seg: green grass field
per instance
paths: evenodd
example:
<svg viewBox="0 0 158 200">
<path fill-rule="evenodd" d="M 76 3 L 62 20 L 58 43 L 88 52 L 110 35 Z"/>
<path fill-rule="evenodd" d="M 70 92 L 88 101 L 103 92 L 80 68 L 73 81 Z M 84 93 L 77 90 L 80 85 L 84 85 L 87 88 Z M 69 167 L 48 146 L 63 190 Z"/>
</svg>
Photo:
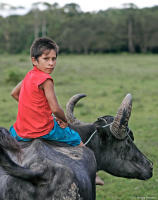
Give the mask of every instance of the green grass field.
<svg viewBox="0 0 158 200">
<path fill-rule="evenodd" d="M 100 176 L 104 179 L 105 183 L 103 187 L 97 186 L 97 200 L 149 200 L 158 200 L 158 55 L 133 55 L 123 54 L 117 55 L 108 54 L 104 55 L 60 55 L 57 62 L 55 73 L 52 75 L 55 82 L 55 88 L 58 99 L 64 109 L 67 102 L 72 95 L 79 93 L 83 93 L 87 94 L 87 97 L 81 100 L 75 110 L 75 116 L 82 121 L 89 122 L 96 121 L 97 117 L 109 114 L 114 116 L 122 100 L 127 93 L 131 93 L 133 97 L 133 108 L 131 117 L 129 123 L 130 128 L 133 130 L 135 138 L 135 142 L 138 147 L 154 164 L 154 170 L 153 177 L 146 181 L 134 180 L 130 180 L 122 178 L 114 177 L 104 172 L 99 172 Z M 8 128 L 16 121 L 17 105 L 16 101 L 11 98 L 10 93 L 16 82 L 17 81 L 24 76 L 27 71 L 32 68 L 29 56 L 27 55 L 0 55 L 0 126 Z"/>
</svg>

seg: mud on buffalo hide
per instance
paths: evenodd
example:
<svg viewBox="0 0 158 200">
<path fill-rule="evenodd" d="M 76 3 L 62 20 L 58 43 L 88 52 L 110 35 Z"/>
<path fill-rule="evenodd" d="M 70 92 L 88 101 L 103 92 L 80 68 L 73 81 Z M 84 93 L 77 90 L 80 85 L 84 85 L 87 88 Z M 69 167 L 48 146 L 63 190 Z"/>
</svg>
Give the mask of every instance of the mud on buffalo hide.
<svg viewBox="0 0 158 200">
<path fill-rule="evenodd" d="M 68 146 L 62 147 L 53 142 L 49 142 L 42 140 L 36 139 L 32 142 L 22 143 L 21 163 L 17 158 L 15 154 L 8 151 L 7 154 L 9 157 L 3 159 L 5 152 L 0 151 L 0 165 L 4 167 L 0 167 L 0 200 L 71 200 L 91 200 L 95 199 L 95 186 L 96 164 L 95 158 L 93 152 L 89 149 L 85 147 L 72 147 Z M 15 163 L 8 164 L 8 158 L 13 160 Z M 25 174 L 25 169 L 28 171 Z"/>
</svg>

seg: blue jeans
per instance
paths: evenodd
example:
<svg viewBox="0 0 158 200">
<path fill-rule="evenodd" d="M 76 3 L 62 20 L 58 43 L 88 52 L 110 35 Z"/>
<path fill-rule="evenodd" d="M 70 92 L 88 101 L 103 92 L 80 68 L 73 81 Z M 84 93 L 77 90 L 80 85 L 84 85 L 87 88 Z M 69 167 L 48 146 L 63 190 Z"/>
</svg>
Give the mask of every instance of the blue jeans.
<svg viewBox="0 0 158 200">
<path fill-rule="evenodd" d="M 72 146 L 78 146 L 80 144 L 81 140 L 80 135 L 75 131 L 69 127 L 63 128 L 61 128 L 58 124 L 54 118 L 54 126 L 52 130 L 47 134 L 43 136 L 42 136 L 38 138 L 42 138 L 48 140 L 52 140 L 60 142 L 63 142 L 68 144 Z M 30 141 L 33 139 L 29 138 L 23 138 L 19 136 L 18 135 L 15 130 L 13 126 L 11 126 L 9 131 L 10 131 L 12 137 L 16 138 L 16 140 L 21 141 Z"/>
</svg>

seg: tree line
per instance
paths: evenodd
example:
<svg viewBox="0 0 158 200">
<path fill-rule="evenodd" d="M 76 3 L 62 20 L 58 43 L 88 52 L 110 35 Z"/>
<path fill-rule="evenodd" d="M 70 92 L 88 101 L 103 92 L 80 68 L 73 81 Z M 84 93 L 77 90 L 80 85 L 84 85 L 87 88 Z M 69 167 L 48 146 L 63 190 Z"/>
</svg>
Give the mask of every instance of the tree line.
<svg viewBox="0 0 158 200">
<path fill-rule="evenodd" d="M 43 3 L 34 3 L 28 13 L 24 15 L 12 15 L 5 17 L 0 16 L 0 53 L 17 53 L 28 52 L 33 40 L 38 37 L 45 36 L 51 37 L 52 39 L 56 41 L 60 48 L 60 52 L 67 53 L 82 53 L 86 54 L 91 53 L 120 52 L 141 53 L 153 52 L 151 53 L 158 53 L 158 5 L 151 8 L 147 8 L 139 9 L 133 4 L 124 5 L 124 8 L 120 9 L 115 9 L 101 10 L 97 12 L 83 12 L 78 4 L 71 3 L 61 7 L 56 3 L 50 4 L 45 2 Z M 0 10 L 4 9 L 4 5 L 0 4 Z M 42 10 L 38 7 L 42 5 L 44 9 Z"/>
</svg>

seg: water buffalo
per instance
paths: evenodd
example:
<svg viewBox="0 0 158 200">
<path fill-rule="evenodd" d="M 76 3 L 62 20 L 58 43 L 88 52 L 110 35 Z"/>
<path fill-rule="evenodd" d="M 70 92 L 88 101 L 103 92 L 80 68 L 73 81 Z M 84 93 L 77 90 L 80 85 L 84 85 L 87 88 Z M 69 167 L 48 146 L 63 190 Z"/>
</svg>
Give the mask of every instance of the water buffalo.
<svg viewBox="0 0 158 200">
<path fill-rule="evenodd" d="M 74 107 L 78 100 L 86 95 L 78 94 L 71 98 L 67 105 L 67 117 L 72 128 L 79 132 L 83 141 L 87 147 L 71 147 L 61 143 L 50 142 L 38 139 L 36 139 L 30 142 L 17 143 L 14 139 L 10 137 L 8 132 L 5 128 L 0 128 L 0 183 L 0 200 L 10 200 L 14 199 L 21 200 L 31 200 L 35 199 L 40 200 L 63 200 L 67 199 L 76 200 L 95 200 L 95 175 L 97 170 L 103 170 L 113 175 L 128 178 L 135 178 L 143 180 L 149 179 L 152 175 L 152 162 L 147 159 L 138 149 L 133 142 L 134 140 L 133 134 L 128 125 L 128 121 L 130 116 L 132 105 L 132 99 L 130 94 L 125 97 L 115 117 L 107 116 L 99 117 L 97 121 L 93 123 L 85 123 L 81 122 L 74 117 L 73 112 Z"/>
</svg>

